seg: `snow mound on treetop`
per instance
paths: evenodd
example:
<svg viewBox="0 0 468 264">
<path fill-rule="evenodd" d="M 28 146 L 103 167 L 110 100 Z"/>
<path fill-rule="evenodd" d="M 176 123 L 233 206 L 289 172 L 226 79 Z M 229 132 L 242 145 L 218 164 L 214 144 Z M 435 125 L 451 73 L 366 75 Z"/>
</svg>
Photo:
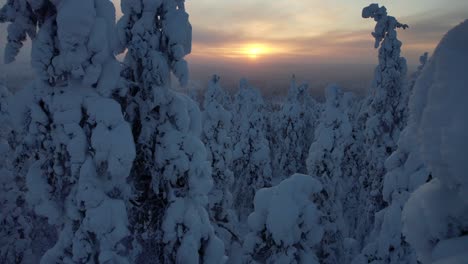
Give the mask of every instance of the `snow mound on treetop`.
<svg viewBox="0 0 468 264">
<path fill-rule="evenodd" d="M 418 131 L 420 141 L 422 157 L 432 173 L 434 179 L 414 192 L 405 206 L 403 214 L 404 230 L 407 240 L 418 252 L 419 260 L 424 263 L 455 263 L 466 254 L 466 250 L 455 250 L 463 247 L 460 243 L 466 243 L 467 235 L 463 236 L 463 230 L 468 230 L 468 178 L 466 174 L 468 170 L 468 158 L 466 151 L 468 144 L 466 137 L 468 133 L 468 124 L 466 120 L 468 92 L 468 77 L 465 66 L 468 59 L 468 20 L 448 32 L 438 46 L 433 56 L 416 84 L 413 97 L 410 106 L 413 119 L 422 121 Z M 451 243 L 450 247 L 444 246 Z"/>
<path fill-rule="evenodd" d="M 434 54 L 431 62 L 437 66 L 433 68 L 434 80 L 427 94 L 427 102 L 423 114 L 422 122 L 419 132 L 422 143 L 422 156 L 437 177 L 444 177 L 450 185 L 462 184 L 468 187 L 468 178 L 465 174 L 468 170 L 468 157 L 465 152 L 468 147 L 468 141 L 465 137 L 468 133 L 468 122 L 466 122 L 466 113 L 468 113 L 468 106 L 465 102 L 468 98 L 468 76 L 466 72 L 466 63 L 468 59 L 468 19 L 450 31 L 442 40 Z"/>
<path fill-rule="evenodd" d="M 314 223 L 317 218 L 315 205 L 310 201 L 312 194 L 319 192 L 322 188 L 322 184 L 310 176 L 298 174 L 296 174 L 282 182 L 277 186 L 259 190 L 255 196 L 254 202 L 255 210 L 248 218 L 248 223 L 250 228 L 255 231 L 261 231 L 265 225 L 272 235 L 277 244 L 284 244 L 290 246 L 300 240 L 300 236 L 303 232 L 300 231 L 297 223 L 300 222 L 301 213 L 305 212 L 303 217 L 307 219 L 307 216 L 311 217 L 310 222 L 303 218 L 304 224 L 304 229 L 307 229 L 308 225 Z"/>
</svg>

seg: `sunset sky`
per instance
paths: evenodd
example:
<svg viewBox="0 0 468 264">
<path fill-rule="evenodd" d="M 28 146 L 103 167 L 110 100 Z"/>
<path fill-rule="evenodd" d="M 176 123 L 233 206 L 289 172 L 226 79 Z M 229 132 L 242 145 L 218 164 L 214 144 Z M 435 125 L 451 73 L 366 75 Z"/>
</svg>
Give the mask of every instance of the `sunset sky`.
<svg viewBox="0 0 468 264">
<path fill-rule="evenodd" d="M 365 0 L 198 0 L 186 0 L 186 6 L 193 28 L 193 51 L 189 59 L 196 63 L 227 61 L 241 63 L 251 61 L 301 63 L 358 63 L 363 64 L 376 62 L 371 33 L 375 24 L 371 19 L 361 19 L 361 9 L 373 1 Z M 417 64 L 417 58 L 425 51 L 431 52 L 446 31 L 468 17 L 468 0 L 385 0 L 378 3 L 386 6 L 390 14 L 396 17 L 399 21 L 411 25 L 408 30 L 398 32 L 404 44 L 403 49 L 404 55 L 408 57 L 410 64 Z M 2 47 L 5 42 L 5 25 L 0 28 Z M 120 0 L 113 0 L 116 6 L 118 18 L 120 15 Z M 6 0 L 0 0 L 2 5 Z"/>
<path fill-rule="evenodd" d="M 374 1 L 362 0 L 207 0 L 186 0 L 186 6 L 193 29 L 193 45 L 192 54 L 188 56 L 194 78 L 205 80 L 215 72 L 230 76 L 233 80 L 243 76 L 260 79 L 270 79 L 273 74 L 279 79 L 287 80 L 292 72 L 302 72 L 305 79 L 309 80 L 324 76 L 318 69 L 325 68 L 324 64 L 337 65 L 359 64 L 374 66 L 377 62 L 377 53 L 373 46 L 374 42 L 371 33 L 375 25 L 374 20 L 361 18 L 361 9 Z M 399 37 L 403 43 L 403 56 L 407 57 L 410 66 L 417 65 L 419 56 L 426 51 L 431 53 L 444 34 L 452 27 L 468 17 L 468 0 L 385 0 L 378 3 L 386 6 L 390 15 L 395 16 L 400 22 L 409 24 L 410 28 L 404 31 L 399 29 Z M 17 60 L 24 64 L 10 65 L 10 70 L 29 63 L 29 49 L 28 45 Z M 0 25 L 0 44 L 3 49 L 6 39 L 6 25 Z M 365 71 L 368 76 L 359 80 L 367 83 L 372 73 L 372 67 L 367 67 Z M 343 78 L 354 78 L 355 72 L 341 72 Z M 118 18 L 120 16 L 120 0 L 113 0 L 116 6 Z M 320 68 L 310 69 L 303 65 L 321 65 Z M 6 65 L 0 65 L 0 71 L 4 71 Z M 333 75 L 326 78 L 336 80 Z M 1 75 L 12 75 L 7 72 Z M 2 5 L 6 0 L 0 0 Z M 265 71 L 260 75 L 259 70 Z"/>
<path fill-rule="evenodd" d="M 361 19 L 361 8 L 373 2 L 358 0 L 240 0 L 235 1 L 221 0 L 188 0 L 187 7 L 193 27 L 194 46 L 192 60 L 206 60 L 229 59 L 233 60 L 246 59 L 318 63 L 374 63 L 375 57 L 371 32 L 376 23 L 370 19 Z M 416 63 L 419 55 L 426 51 L 432 51 L 445 32 L 468 17 L 468 0 L 389 0 L 378 2 L 386 6 L 390 14 L 398 18 L 401 22 L 411 25 L 408 30 L 399 34 L 404 44 L 403 51 L 411 63 Z"/>
</svg>

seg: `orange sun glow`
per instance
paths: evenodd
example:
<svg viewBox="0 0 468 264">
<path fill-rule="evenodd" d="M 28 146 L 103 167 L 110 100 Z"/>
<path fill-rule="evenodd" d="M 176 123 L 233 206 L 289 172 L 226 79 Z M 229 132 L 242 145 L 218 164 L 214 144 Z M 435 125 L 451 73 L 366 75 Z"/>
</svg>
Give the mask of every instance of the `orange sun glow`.
<svg viewBox="0 0 468 264">
<path fill-rule="evenodd" d="M 252 44 L 246 44 L 240 48 L 240 54 L 247 57 L 251 59 L 256 59 L 262 56 L 269 55 L 274 53 L 274 49 L 271 47 L 264 44 L 250 43 Z"/>
</svg>

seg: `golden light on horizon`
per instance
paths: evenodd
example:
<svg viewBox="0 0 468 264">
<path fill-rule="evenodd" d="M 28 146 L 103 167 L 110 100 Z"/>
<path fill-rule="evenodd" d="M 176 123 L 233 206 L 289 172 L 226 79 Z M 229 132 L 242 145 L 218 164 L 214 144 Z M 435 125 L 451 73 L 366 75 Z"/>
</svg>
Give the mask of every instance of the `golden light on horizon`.
<svg viewBox="0 0 468 264">
<path fill-rule="evenodd" d="M 256 59 L 263 56 L 270 55 L 274 55 L 275 51 L 275 49 L 269 45 L 257 43 L 247 43 L 249 44 L 244 44 L 240 49 L 239 51 L 240 55 L 241 55 L 250 59 Z"/>
<path fill-rule="evenodd" d="M 261 51 L 261 49 L 257 47 L 253 47 L 248 50 L 248 54 L 249 58 L 255 59 Z"/>
<path fill-rule="evenodd" d="M 284 58 L 288 56 L 293 56 L 295 55 L 294 51 L 295 47 L 291 45 L 263 42 L 239 42 L 237 43 L 230 43 L 217 47 L 195 44 L 192 50 L 195 51 L 190 55 L 193 57 L 204 60 L 209 60 L 213 58 L 222 58 L 239 61 L 245 61 L 258 62 L 271 61 L 280 58 Z"/>
</svg>

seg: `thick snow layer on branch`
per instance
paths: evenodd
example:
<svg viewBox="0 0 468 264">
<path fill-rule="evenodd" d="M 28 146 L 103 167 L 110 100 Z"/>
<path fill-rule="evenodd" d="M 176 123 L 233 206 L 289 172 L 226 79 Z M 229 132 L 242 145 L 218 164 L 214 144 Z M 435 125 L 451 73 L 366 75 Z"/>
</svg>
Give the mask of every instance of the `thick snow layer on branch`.
<svg viewBox="0 0 468 264">
<path fill-rule="evenodd" d="M 272 161 L 274 181 L 281 181 L 277 178 L 296 173 L 306 173 L 306 161 L 310 145 L 312 144 L 313 136 L 315 128 L 316 117 L 318 113 L 315 100 L 311 98 L 307 84 L 296 85 L 295 77 L 293 77 L 288 93 L 286 102 L 281 106 L 281 110 L 277 113 L 266 113 L 271 116 L 270 121 L 272 131 L 266 132 L 273 134 L 270 145 L 273 161 Z"/>
<path fill-rule="evenodd" d="M 239 92 L 236 95 L 234 104 L 233 137 L 235 143 L 233 152 L 235 181 L 233 189 L 234 201 L 234 206 L 237 210 L 241 221 L 246 218 L 253 207 L 252 201 L 256 191 L 262 188 L 270 186 L 272 175 L 269 144 L 266 138 L 265 129 L 264 102 L 259 91 L 248 84 L 246 80 L 241 80 Z"/>
<path fill-rule="evenodd" d="M 325 92 L 326 100 L 324 109 L 315 132 L 315 141 L 311 144 L 307 163 L 308 173 L 320 179 L 324 187 L 322 192 L 318 194 L 317 205 L 322 212 L 321 222 L 325 231 L 318 253 L 321 263 L 332 263 L 345 262 L 344 257 L 344 248 L 343 241 L 347 234 L 348 228 L 344 222 L 343 209 L 343 204 L 348 191 L 349 175 L 344 174 L 344 168 L 351 165 L 346 163 L 345 153 L 351 144 L 351 137 L 352 127 L 348 116 L 349 108 L 349 104 L 348 97 L 335 85 L 330 85 Z"/>
<path fill-rule="evenodd" d="M 29 1 L 25 0 L 8 0 L 4 6 L 0 10 L 0 23 L 10 22 L 10 23 L 7 29 L 7 44 L 4 53 L 4 59 L 5 63 L 10 63 L 14 61 L 27 37 L 35 38 L 36 34 L 36 28 L 38 17 L 34 14 L 34 10 L 30 7 L 38 7 L 37 4 L 30 5 Z M 36 3 L 38 1 L 30 1 Z"/>
<path fill-rule="evenodd" d="M 189 75 L 187 62 L 183 58 L 190 53 L 192 44 L 192 28 L 189 22 L 189 17 L 185 10 L 184 1 L 172 0 L 142 1 L 126 0 L 122 0 L 121 4 L 123 16 L 117 24 L 118 34 L 117 52 L 123 52 L 128 47 L 128 53 L 125 60 L 129 67 L 132 67 L 134 81 L 142 82 L 148 88 L 152 85 L 170 87 L 170 73 L 172 72 L 178 79 L 181 85 L 185 86 L 188 82 Z"/>
<path fill-rule="evenodd" d="M 431 171 L 433 179 L 418 189 L 412 194 L 403 211 L 404 233 L 408 241 L 416 250 L 419 260 L 423 263 L 457 263 L 466 257 L 466 250 L 461 249 L 466 246 L 466 230 L 468 230 L 468 181 L 466 175 L 468 161 L 466 155 L 468 126 L 465 114 L 468 110 L 466 102 L 468 97 L 467 76 L 463 69 L 468 57 L 468 20 L 448 32 L 436 49 L 416 85 L 412 101 L 412 118 L 420 118 L 421 122 L 417 132 L 419 137 L 421 156 Z M 425 221 L 421 222 L 421 215 L 425 216 Z"/>
<path fill-rule="evenodd" d="M 112 41 L 115 13 L 111 2 L 104 0 L 92 0 L 80 1 L 64 0 L 60 1 L 31 1 L 28 11 L 36 24 L 39 34 L 33 40 L 32 62 L 39 76 L 35 82 L 15 95 L 14 104 L 10 107 L 18 142 L 15 160 L 19 176 L 25 178 L 25 200 L 35 213 L 37 218 L 43 217 L 58 230 L 58 239 L 41 258 L 41 263 L 70 262 L 101 262 L 126 263 L 127 250 L 121 241 L 129 235 L 127 211 L 123 200 L 131 196 L 126 182 L 136 154 L 130 127 L 124 120 L 121 107 L 117 102 L 106 97 L 119 90 L 120 67 L 112 54 Z"/>
<path fill-rule="evenodd" d="M 76 261 L 85 260 L 95 253 L 100 258 L 108 259 L 111 254 L 112 260 L 123 259 L 120 255 L 121 240 L 129 235 L 127 227 L 128 223 L 125 205 L 119 198 L 129 196 L 126 181 L 135 156 L 135 151 L 129 125 L 123 119 L 120 107 L 115 101 L 101 97 L 90 89 L 75 86 L 55 90 L 58 94 L 49 96 L 41 96 L 40 103 L 28 111 L 32 112 L 29 133 L 37 142 L 31 146 L 40 158 L 30 169 L 26 179 L 28 190 L 26 199 L 38 215 L 46 217 L 50 224 L 58 226 L 60 238 L 55 245 L 43 257 L 41 261 L 45 263 L 63 258 L 70 258 Z M 99 244 L 101 250 L 97 252 L 90 250 L 93 244 Z M 96 235 L 94 240 L 88 237 L 90 233 Z M 82 221 L 78 228 L 73 221 Z M 90 155 L 91 150 L 95 155 Z M 72 255 L 68 254 L 72 249 Z"/>
<path fill-rule="evenodd" d="M 232 164 L 232 147 L 233 143 L 230 135 L 232 123 L 232 113 L 226 109 L 230 102 L 230 98 L 220 85 L 219 81 L 219 77 L 214 75 L 205 94 L 204 102 L 203 123 L 203 140 L 207 148 L 208 155 L 208 159 L 212 165 L 214 185 L 209 196 L 209 204 L 211 216 L 214 221 L 217 234 L 222 238 L 225 243 L 227 250 L 229 250 L 228 246 L 232 243 L 232 236 L 230 232 L 236 228 L 236 216 L 232 208 L 233 198 L 230 190 L 234 180 L 234 176 L 231 170 Z"/>
<path fill-rule="evenodd" d="M 249 215 L 248 220 L 248 224 L 251 231 L 246 237 L 244 243 L 244 248 L 246 256 L 246 263 L 270 263 L 274 262 L 283 263 L 318 263 L 312 247 L 322 239 L 323 230 L 319 223 L 319 219 L 320 213 L 312 201 L 311 202 L 312 195 L 320 191 L 322 187 L 318 181 L 307 175 L 296 174 L 283 181 L 279 185 L 269 188 L 261 189 L 256 193 L 254 201 L 254 212 Z"/>
<path fill-rule="evenodd" d="M 382 195 L 383 180 L 386 173 L 385 160 L 396 150 L 399 137 L 401 132 L 407 124 L 408 114 L 408 100 L 410 93 L 409 87 L 405 82 L 407 67 L 405 58 L 401 57 L 401 43 L 397 37 L 397 28 L 407 28 L 398 22 L 394 17 L 388 16 L 385 7 L 379 7 L 375 3 L 363 9 L 363 18 L 373 18 L 376 22 L 375 30 L 372 34 L 376 42 L 375 48 L 379 48 L 379 63 L 375 70 L 374 80 L 369 94 L 363 103 L 357 121 L 358 125 L 356 129 L 363 132 L 356 135 L 358 143 L 362 142 L 360 147 L 362 152 L 358 161 L 361 170 L 359 178 L 360 186 L 360 195 L 359 214 L 361 218 L 356 229 L 356 236 L 361 244 L 367 243 L 375 221 L 376 212 L 382 210 L 386 204 Z"/>
</svg>

